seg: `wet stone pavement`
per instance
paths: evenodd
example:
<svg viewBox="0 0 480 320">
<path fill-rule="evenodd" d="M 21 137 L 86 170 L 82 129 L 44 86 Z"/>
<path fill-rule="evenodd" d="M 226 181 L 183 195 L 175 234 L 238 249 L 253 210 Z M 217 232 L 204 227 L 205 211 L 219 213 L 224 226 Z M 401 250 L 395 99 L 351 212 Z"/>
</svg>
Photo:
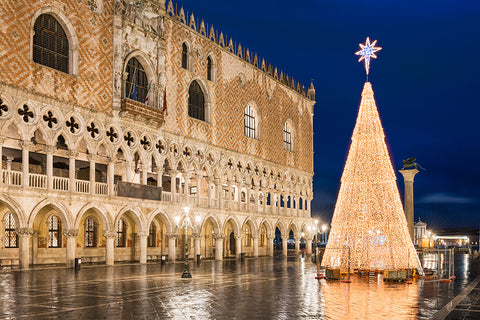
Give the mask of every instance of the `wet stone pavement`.
<svg viewBox="0 0 480 320">
<path fill-rule="evenodd" d="M 10 270 L 0 270 L 0 319 L 391 319 L 480 319 L 480 284 L 479 259 L 474 260 L 467 255 L 457 255 L 456 260 L 456 280 L 450 283 L 419 281 L 412 284 L 386 283 L 380 280 L 371 281 L 355 279 L 351 284 L 335 281 L 315 280 L 316 266 L 307 258 L 294 257 L 215 261 L 203 261 L 199 264 L 190 262 L 193 279 L 181 279 L 183 264 L 118 264 L 114 266 L 96 265 L 83 265 L 80 271 L 58 267 L 37 267 L 26 271 Z"/>
</svg>

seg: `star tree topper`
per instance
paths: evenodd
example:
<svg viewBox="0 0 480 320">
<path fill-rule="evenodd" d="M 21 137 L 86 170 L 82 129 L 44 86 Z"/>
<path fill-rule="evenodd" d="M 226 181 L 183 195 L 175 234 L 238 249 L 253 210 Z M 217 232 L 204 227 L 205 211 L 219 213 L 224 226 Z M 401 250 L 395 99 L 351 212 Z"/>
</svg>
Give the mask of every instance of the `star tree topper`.
<svg viewBox="0 0 480 320">
<path fill-rule="evenodd" d="M 371 44 L 368 36 L 365 43 L 365 44 L 360 43 L 359 45 L 361 49 L 354 54 L 361 56 L 360 57 L 358 61 L 359 62 L 363 60 L 364 60 L 365 64 L 365 68 L 367 76 L 368 77 L 370 65 L 370 58 L 378 58 L 375 54 L 376 52 L 381 50 L 383 48 L 379 47 L 375 47 L 377 40 L 374 40 Z"/>
</svg>

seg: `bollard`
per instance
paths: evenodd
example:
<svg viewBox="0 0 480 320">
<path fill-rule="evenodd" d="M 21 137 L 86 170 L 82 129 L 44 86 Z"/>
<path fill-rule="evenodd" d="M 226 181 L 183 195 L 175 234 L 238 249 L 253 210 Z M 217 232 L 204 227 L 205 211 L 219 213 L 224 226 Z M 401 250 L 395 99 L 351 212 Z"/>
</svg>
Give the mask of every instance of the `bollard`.
<svg viewBox="0 0 480 320">
<path fill-rule="evenodd" d="M 75 258 L 75 264 L 74 262 L 75 269 L 76 271 L 80 270 L 81 266 L 81 258 Z"/>
</svg>

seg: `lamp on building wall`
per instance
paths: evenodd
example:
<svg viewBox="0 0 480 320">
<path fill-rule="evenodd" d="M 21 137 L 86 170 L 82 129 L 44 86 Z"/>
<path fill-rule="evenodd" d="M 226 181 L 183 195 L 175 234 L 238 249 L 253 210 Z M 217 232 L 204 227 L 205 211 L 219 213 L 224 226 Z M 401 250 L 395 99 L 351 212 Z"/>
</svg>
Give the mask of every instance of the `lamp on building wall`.
<svg viewBox="0 0 480 320">
<path fill-rule="evenodd" d="M 181 225 L 180 222 L 180 216 L 177 215 L 175 218 L 176 225 L 178 230 L 185 229 L 185 262 L 184 270 L 181 277 L 184 278 L 192 278 L 191 274 L 189 270 L 188 253 L 188 228 L 192 228 L 192 231 L 196 229 L 200 223 L 200 221 L 201 217 L 197 215 L 195 218 L 195 223 L 192 223 L 191 218 L 190 220 L 189 212 L 190 208 L 185 206 L 184 210 L 185 214 L 185 217 Z"/>
</svg>

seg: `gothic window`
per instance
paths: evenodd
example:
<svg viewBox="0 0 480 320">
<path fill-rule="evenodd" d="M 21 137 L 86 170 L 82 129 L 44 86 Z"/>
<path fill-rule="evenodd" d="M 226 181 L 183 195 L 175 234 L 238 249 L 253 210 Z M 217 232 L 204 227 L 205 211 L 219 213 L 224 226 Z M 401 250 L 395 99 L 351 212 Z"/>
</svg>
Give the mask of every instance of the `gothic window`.
<svg viewBox="0 0 480 320">
<path fill-rule="evenodd" d="M 117 233 L 116 246 L 119 247 L 125 247 L 126 245 L 126 225 L 123 219 L 120 219 L 117 224 Z"/>
<path fill-rule="evenodd" d="M 15 231 L 16 226 L 16 222 L 14 218 L 12 213 L 10 213 L 6 215 L 5 220 L 5 248 L 17 248 L 18 246 L 18 237 Z"/>
<path fill-rule="evenodd" d="M 260 233 L 259 242 L 259 247 L 264 247 L 266 242 L 266 230 L 265 226 L 262 225 Z"/>
<path fill-rule="evenodd" d="M 96 247 L 97 245 L 97 226 L 96 222 L 93 217 L 88 217 L 85 222 L 85 247 Z"/>
<path fill-rule="evenodd" d="M 187 69 L 188 69 L 188 49 L 186 44 L 184 42 L 182 45 L 182 68 Z"/>
<path fill-rule="evenodd" d="M 292 151 L 292 134 L 291 129 L 287 122 L 285 122 L 284 127 L 283 134 L 284 146 L 284 150 L 288 151 Z"/>
<path fill-rule="evenodd" d="M 48 220 L 48 231 L 49 235 L 48 240 L 48 246 L 51 248 L 60 248 L 61 246 L 61 221 L 58 216 L 52 215 Z"/>
<path fill-rule="evenodd" d="M 41 14 L 36 20 L 34 25 L 33 48 L 33 61 L 38 63 L 55 69 L 63 72 L 68 73 L 69 65 L 69 45 L 67 36 L 64 30 L 57 20 L 51 14 Z"/>
<path fill-rule="evenodd" d="M 254 108 L 249 105 L 246 106 L 244 113 L 244 135 L 248 137 L 256 139 L 255 138 L 257 137 L 256 132 L 257 131 L 256 124 L 256 113 Z"/>
<path fill-rule="evenodd" d="M 246 247 L 250 247 L 251 245 L 251 231 L 249 226 L 247 225 L 245 228 L 245 245 Z"/>
<path fill-rule="evenodd" d="M 212 60 L 210 56 L 208 56 L 207 59 L 207 80 L 212 81 L 213 81 L 213 64 Z"/>
<path fill-rule="evenodd" d="M 148 242 L 148 247 L 156 247 L 156 227 L 154 223 L 151 223 L 149 231 L 149 234 L 147 242 Z"/>
<path fill-rule="evenodd" d="M 136 101 L 143 103 L 146 103 L 149 90 L 149 85 L 146 73 L 142 65 L 137 59 L 133 57 L 129 60 L 127 64 L 126 71 L 128 74 L 127 79 L 125 83 L 125 96 L 130 99 Z"/>
<path fill-rule="evenodd" d="M 200 86 L 197 81 L 193 81 L 190 86 L 189 90 L 188 107 L 188 115 L 199 120 L 205 121 L 205 101 L 204 94 Z"/>
</svg>

